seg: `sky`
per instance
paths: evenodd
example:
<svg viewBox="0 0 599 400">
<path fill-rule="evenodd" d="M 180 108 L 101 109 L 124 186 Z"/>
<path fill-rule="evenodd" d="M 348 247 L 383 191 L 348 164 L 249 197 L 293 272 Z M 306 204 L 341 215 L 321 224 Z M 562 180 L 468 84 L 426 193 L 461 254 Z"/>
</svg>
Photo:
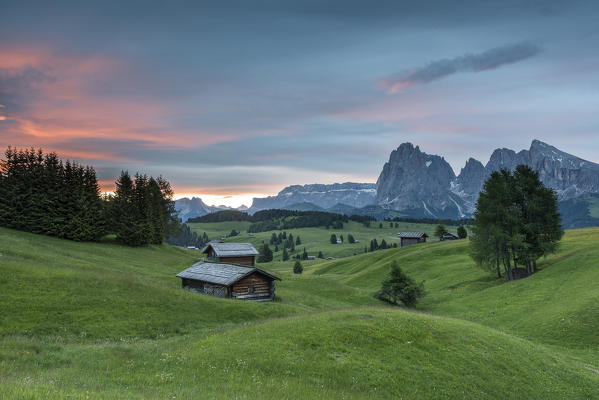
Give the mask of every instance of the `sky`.
<svg viewBox="0 0 599 400">
<path fill-rule="evenodd" d="M 535 138 L 585 159 L 599 163 L 599 1 L 376 1 L 250 1 L 190 2 L 100 1 L 1 1 L 0 6 L 0 148 L 35 146 L 95 167 L 104 190 L 110 191 L 121 170 L 165 176 L 172 184 L 177 196 L 202 196 L 208 204 L 250 205 L 251 198 L 274 194 L 291 183 L 375 182 L 391 151 L 404 142 L 412 142 L 428 153 L 443 155 L 457 174 L 470 156 L 486 162 L 495 148 L 526 149 Z"/>
</svg>

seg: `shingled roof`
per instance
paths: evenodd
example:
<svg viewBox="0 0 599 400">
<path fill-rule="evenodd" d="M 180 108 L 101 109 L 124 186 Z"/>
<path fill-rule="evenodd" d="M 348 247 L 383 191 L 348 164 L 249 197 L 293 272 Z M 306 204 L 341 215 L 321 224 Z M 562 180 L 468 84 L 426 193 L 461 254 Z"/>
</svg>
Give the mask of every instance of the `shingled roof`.
<svg viewBox="0 0 599 400">
<path fill-rule="evenodd" d="M 227 286 L 229 286 L 254 272 L 257 272 L 271 278 L 271 279 L 280 281 L 281 279 L 267 272 L 257 268 L 225 263 L 202 262 L 202 261 L 195 264 L 176 275 L 177 277 L 207 282 Z"/>
<path fill-rule="evenodd" d="M 210 243 L 201 251 L 204 253 L 208 253 L 210 246 L 214 251 L 217 257 L 228 257 L 255 255 L 259 255 L 259 252 L 254 248 L 252 244 L 248 243 Z"/>
<path fill-rule="evenodd" d="M 401 232 L 397 235 L 401 238 L 416 238 L 427 237 L 429 236 L 425 233 L 421 232 Z"/>
</svg>

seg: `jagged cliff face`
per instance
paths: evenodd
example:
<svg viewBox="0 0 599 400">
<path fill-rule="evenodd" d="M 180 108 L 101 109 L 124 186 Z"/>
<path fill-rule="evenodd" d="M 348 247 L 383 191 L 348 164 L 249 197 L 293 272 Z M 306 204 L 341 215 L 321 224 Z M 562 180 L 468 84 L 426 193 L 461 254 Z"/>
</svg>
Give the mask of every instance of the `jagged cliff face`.
<svg viewBox="0 0 599 400">
<path fill-rule="evenodd" d="M 517 152 L 504 148 L 495 150 L 486 166 L 471 157 L 457 177 L 453 176 L 453 172 L 447 163 L 440 157 L 421 152 L 418 147 L 414 148 L 410 143 L 402 144 L 398 149 L 393 151 L 377 182 L 377 204 L 399 211 L 405 211 L 412 215 L 458 217 L 470 215 L 474 212 L 477 198 L 484 183 L 493 171 L 504 169 L 514 170 L 517 166 L 523 164 L 529 166 L 539 173 L 539 177 L 545 185 L 556 190 L 561 201 L 589 193 L 599 193 L 599 165 L 576 157 L 535 139 L 528 150 Z"/>
<path fill-rule="evenodd" d="M 537 171 L 542 182 L 547 186 L 556 190 L 560 199 L 568 199 L 582 194 L 599 192 L 599 165 L 569 154 L 538 140 L 534 140 L 529 150 L 523 150 L 517 153 L 507 149 L 499 149 L 495 151 L 486 167 L 488 174 L 503 168 L 513 170 L 520 164 L 527 165 Z"/>
<path fill-rule="evenodd" d="M 405 143 L 391 153 L 389 160 L 385 165 L 377 181 L 377 193 L 376 200 L 379 205 L 396 210 L 407 210 L 410 215 L 418 216 L 451 217 L 459 215 L 461 206 L 459 199 L 455 199 L 451 192 L 451 186 L 456 177 L 450 165 L 441 157 L 434 155 L 429 155 L 421 151 L 418 146 L 414 147 L 411 143 Z"/>
<path fill-rule="evenodd" d="M 255 198 L 249 212 L 255 212 L 261 210 L 283 208 L 298 204 L 307 203 L 313 204 L 323 209 L 327 209 L 340 204 L 358 208 L 373 204 L 376 193 L 376 186 L 371 183 L 356 183 L 348 182 L 346 183 L 337 183 L 328 185 L 322 184 L 297 185 L 289 186 L 285 188 L 275 196 L 271 196 L 264 198 Z"/>
<path fill-rule="evenodd" d="M 452 184 L 451 191 L 457 196 L 464 201 L 463 215 L 469 215 L 473 213 L 476 205 L 476 201 L 484 183 L 488 177 L 489 173 L 480 161 L 470 158 L 456 179 Z"/>
</svg>

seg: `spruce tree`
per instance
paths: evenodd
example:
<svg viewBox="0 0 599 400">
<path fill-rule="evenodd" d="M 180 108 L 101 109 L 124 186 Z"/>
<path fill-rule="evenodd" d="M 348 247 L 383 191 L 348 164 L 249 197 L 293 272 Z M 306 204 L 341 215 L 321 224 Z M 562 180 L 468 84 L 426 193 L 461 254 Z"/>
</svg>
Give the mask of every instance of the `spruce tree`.
<svg viewBox="0 0 599 400">
<path fill-rule="evenodd" d="M 301 274 L 303 271 L 303 267 L 300 261 L 298 260 L 297 260 L 294 265 L 293 270 L 294 274 Z"/>
<path fill-rule="evenodd" d="M 282 257 L 282 261 L 286 261 L 289 260 L 289 253 L 287 252 L 287 248 L 284 248 L 283 251 Z"/>
</svg>

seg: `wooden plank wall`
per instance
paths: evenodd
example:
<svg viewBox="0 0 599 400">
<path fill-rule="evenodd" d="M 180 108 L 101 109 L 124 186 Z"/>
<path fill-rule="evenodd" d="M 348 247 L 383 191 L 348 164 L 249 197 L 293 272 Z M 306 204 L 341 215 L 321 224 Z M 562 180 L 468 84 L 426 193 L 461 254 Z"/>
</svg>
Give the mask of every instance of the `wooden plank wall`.
<svg viewBox="0 0 599 400">
<path fill-rule="evenodd" d="M 246 277 L 235 283 L 232 287 L 232 291 L 235 296 L 254 295 L 264 295 L 266 296 L 271 295 L 274 290 L 274 285 L 271 285 L 271 281 L 262 275 L 255 272 L 250 275 Z"/>
<path fill-rule="evenodd" d="M 241 265 L 254 266 L 254 256 L 244 256 L 242 257 L 220 257 L 218 262 L 227 263 L 239 264 Z"/>
</svg>

